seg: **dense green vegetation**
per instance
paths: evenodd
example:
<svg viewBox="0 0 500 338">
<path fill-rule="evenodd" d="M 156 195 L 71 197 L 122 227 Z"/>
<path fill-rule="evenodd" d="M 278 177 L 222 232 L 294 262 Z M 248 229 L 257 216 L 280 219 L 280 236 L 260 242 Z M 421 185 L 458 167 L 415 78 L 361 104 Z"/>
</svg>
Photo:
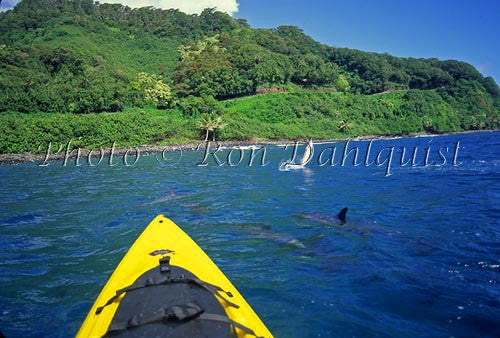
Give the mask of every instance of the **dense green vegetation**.
<svg viewBox="0 0 500 338">
<path fill-rule="evenodd" d="M 164 144 L 186 142 L 199 139 L 201 134 L 196 125 L 196 119 L 187 119 L 181 114 L 172 112 L 167 115 L 164 111 L 148 109 L 144 110 L 132 109 L 126 112 L 111 114 L 106 113 L 96 114 L 52 114 L 42 113 L 28 114 L 16 113 L 0 114 L 0 127 L 3 133 L 0 139 L 0 153 L 44 152 L 50 142 L 56 150 L 62 144 L 64 149 L 71 140 L 71 147 L 84 147 L 93 149 L 102 148 L 110 148 L 115 141 L 117 147 L 153 143 L 160 143 Z"/>
<path fill-rule="evenodd" d="M 485 115 L 482 120 L 476 115 L 461 113 L 444 100 L 437 91 L 421 90 L 398 91 L 368 96 L 333 92 L 315 92 L 297 88 L 293 93 L 267 94 L 227 100 L 218 103 L 216 111 L 224 111 L 223 124 L 229 126 L 218 131 L 217 140 L 255 141 L 265 139 L 281 140 L 306 138 L 325 139 L 366 135 L 403 135 L 412 133 L 431 132 L 435 133 L 486 128 L 484 120 L 492 124 L 499 122 L 489 121 Z M 179 109 L 164 110 L 148 108 L 131 108 L 119 113 L 83 114 L 58 114 L 38 113 L 34 114 L 8 113 L 0 114 L 0 124 L 3 134 L 0 138 L 0 153 L 24 152 L 43 152 L 51 141 L 54 147 L 72 140 L 72 146 L 95 148 L 110 147 L 115 140 L 117 146 L 148 144 L 164 144 L 184 142 L 199 142 L 207 137 L 205 125 L 207 113 L 188 116 Z"/>
<path fill-rule="evenodd" d="M 0 14 L 0 111 L 78 113 L 93 113 L 105 111 L 119 111 L 125 106 L 136 106 L 148 103 L 146 98 L 136 85 L 140 72 L 157 75 L 168 83 L 178 60 L 178 48 L 181 44 L 209 35 L 239 27 L 238 23 L 226 15 L 208 10 L 200 16 L 192 16 L 173 10 L 136 9 L 110 4 L 95 5 L 91 0 L 74 1 L 54 0 L 23 0 L 13 10 Z"/>
<path fill-rule="evenodd" d="M 327 138 L 368 134 L 402 134 L 416 132 L 439 132 L 498 128 L 500 119 L 500 89 L 491 77 L 484 77 L 472 66 L 463 62 L 448 60 L 404 58 L 322 45 L 306 35 L 298 27 L 284 26 L 273 29 L 253 29 L 243 20 L 236 20 L 225 14 L 208 9 L 200 15 L 188 15 L 176 10 L 162 10 L 151 8 L 134 9 L 114 4 L 97 4 L 90 0 L 23 0 L 12 10 L 0 14 L 0 110 L 0 153 L 36 151 L 41 143 L 74 141 L 75 146 L 89 147 L 108 146 L 114 141 L 119 145 L 179 142 L 202 139 L 207 136 L 199 126 L 209 116 L 228 127 L 218 131 L 220 139 L 254 139 Z"/>
</svg>

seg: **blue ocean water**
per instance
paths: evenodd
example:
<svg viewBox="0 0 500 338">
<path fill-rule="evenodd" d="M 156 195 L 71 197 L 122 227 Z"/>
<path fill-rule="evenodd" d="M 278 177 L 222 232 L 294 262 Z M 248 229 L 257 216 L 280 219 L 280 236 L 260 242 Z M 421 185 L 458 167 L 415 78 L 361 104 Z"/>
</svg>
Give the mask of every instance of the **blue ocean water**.
<svg viewBox="0 0 500 338">
<path fill-rule="evenodd" d="M 291 155 L 292 148 L 266 147 L 265 167 L 258 160 L 248 167 L 249 149 L 239 166 L 218 166 L 210 154 L 206 166 L 196 166 L 203 159 L 204 151 L 168 154 L 166 159 L 144 155 L 132 166 L 126 166 L 116 157 L 114 167 L 103 163 L 97 166 L 52 163 L 47 166 L 28 164 L 0 167 L 0 330 L 8 337 L 67 337 L 75 334 L 109 275 L 138 235 L 157 214 L 162 213 L 171 218 L 196 240 L 233 282 L 274 334 L 279 337 L 353 336 L 446 337 L 497 337 L 500 333 L 500 132 L 373 141 L 370 158 L 365 158 L 369 142 L 350 142 L 347 149 L 359 147 L 358 167 L 353 165 L 354 150 L 343 164 L 319 166 L 318 157 L 325 163 L 336 146 L 336 163 L 341 160 L 346 142 L 316 145 L 313 159 L 306 170 L 278 171 L 279 163 Z M 328 216 L 334 217 L 342 207 L 348 207 L 347 224 L 341 226 L 323 220 Z M 406 149 L 406 160 L 416 148 L 416 165 L 400 166 L 401 147 Z M 387 176 L 387 157 L 393 151 L 391 167 Z M 232 152 L 232 163 L 237 163 L 239 152 Z M 378 153 L 380 166 L 364 164 L 376 160 Z M 225 151 L 215 154 L 224 160 Z"/>
</svg>

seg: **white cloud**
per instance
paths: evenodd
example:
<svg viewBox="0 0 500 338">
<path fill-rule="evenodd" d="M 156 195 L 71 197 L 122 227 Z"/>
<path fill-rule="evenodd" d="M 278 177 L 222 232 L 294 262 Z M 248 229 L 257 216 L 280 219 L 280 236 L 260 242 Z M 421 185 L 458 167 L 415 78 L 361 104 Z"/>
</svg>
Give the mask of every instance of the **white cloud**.
<svg viewBox="0 0 500 338">
<path fill-rule="evenodd" d="M 232 15 L 238 11 L 238 0 L 101 0 L 100 3 L 119 3 L 134 8 L 149 6 L 164 9 L 168 9 L 172 8 L 181 10 L 183 12 L 190 14 L 199 14 L 206 8 L 215 8 L 219 11 Z M 11 9 L 19 0 L 0 0 L 0 11 Z"/>
<path fill-rule="evenodd" d="M 8 10 L 13 8 L 20 0 L 0 0 L 0 12 Z"/>
<path fill-rule="evenodd" d="M 149 6 L 164 9 L 168 9 L 173 8 L 189 14 L 199 14 L 206 8 L 215 8 L 219 11 L 232 15 L 238 11 L 238 4 L 237 0 L 101 0 L 100 3 L 119 3 L 134 8 Z"/>
</svg>

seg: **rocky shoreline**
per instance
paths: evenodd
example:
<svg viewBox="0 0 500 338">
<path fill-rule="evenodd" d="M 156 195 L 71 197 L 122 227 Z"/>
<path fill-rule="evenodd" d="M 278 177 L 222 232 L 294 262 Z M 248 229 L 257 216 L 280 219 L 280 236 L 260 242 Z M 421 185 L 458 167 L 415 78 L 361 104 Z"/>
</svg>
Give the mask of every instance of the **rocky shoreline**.
<svg viewBox="0 0 500 338">
<path fill-rule="evenodd" d="M 123 147 L 118 148 L 86 149 L 75 149 L 68 152 L 65 149 L 57 153 L 52 153 L 48 156 L 44 153 L 37 154 L 28 152 L 22 153 L 0 154 L 0 165 L 10 165 L 31 162 L 35 162 L 41 164 L 57 161 L 65 161 L 75 160 L 78 155 L 82 159 L 87 159 L 88 157 L 99 158 L 102 154 L 105 158 L 110 157 L 111 154 L 116 157 L 122 157 L 126 155 L 132 158 L 138 151 L 141 155 L 147 155 L 157 153 L 163 153 L 179 151 L 194 151 L 198 149 L 205 149 L 205 142 L 201 141 L 198 143 L 189 143 L 165 145 L 146 145 Z M 482 130 L 478 131 L 467 131 L 438 134 L 423 134 L 419 133 L 404 135 L 369 135 L 351 138 L 349 140 L 354 141 L 375 140 L 379 140 L 410 137 L 425 137 L 472 133 L 485 132 L 494 132 L 499 130 Z M 302 139 L 300 140 L 271 140 L 251 142 L 249 141 L 223 141 L 211 142 L 212 145 L 224 147 L 247 147 L 251 145 L 262 146 L 274 146 L 286 144 L 291 144 L 295 142 L 303 142 L 306 140 Z M 344 138 L 332 139 L 314 140 L 314 143 L 327 143 L 340 142 L 348 140 Z"/>
</svg>

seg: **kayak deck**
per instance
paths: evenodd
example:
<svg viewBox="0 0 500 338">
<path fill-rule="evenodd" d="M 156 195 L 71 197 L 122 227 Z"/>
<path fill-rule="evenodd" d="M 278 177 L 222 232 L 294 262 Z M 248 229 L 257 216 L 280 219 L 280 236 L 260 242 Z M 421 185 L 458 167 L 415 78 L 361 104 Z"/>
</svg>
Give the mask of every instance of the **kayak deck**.
<svg viewBox="0 0 500 338">
<path fill-rule="evenodd" d="M 262 321 L 229 280 L 198 245 L 180 228 L 169 219 L 162 215 L 158 215 L 148 226 L 138 238 L 132 246 L 114 271 L 96 300 L 76 337 L 101 337 L 106 334 L 111 323 L 116 313 L 121 300 L 125 297 L 125 293 L 117 295 L 117 291 L 131 285 L 146 272 L 159 266 L 159 259 L 167 257 L 170 265 L 180 267 L 188 271 L 204 282 L 218 286 L 227 293 L 231 295 L 230 302 L 238 305 L 237 309 L 222 298 L 216 297 L 230 319 L 254 331 L 257 336 L 264 337 L 273 337 Z M 252 336 L 235 326 L 236 333 L 238 337 Z M 108 305 L 103 307 L 109 300 L 114 300 Z M 100 312 L 96 314 L 98 307 L 102 307 Z"/>
</svg>

